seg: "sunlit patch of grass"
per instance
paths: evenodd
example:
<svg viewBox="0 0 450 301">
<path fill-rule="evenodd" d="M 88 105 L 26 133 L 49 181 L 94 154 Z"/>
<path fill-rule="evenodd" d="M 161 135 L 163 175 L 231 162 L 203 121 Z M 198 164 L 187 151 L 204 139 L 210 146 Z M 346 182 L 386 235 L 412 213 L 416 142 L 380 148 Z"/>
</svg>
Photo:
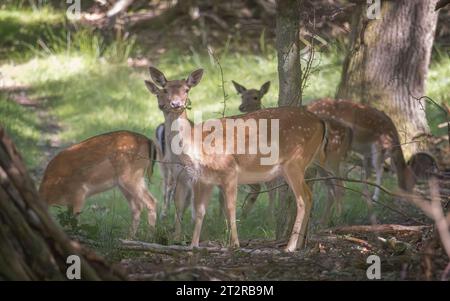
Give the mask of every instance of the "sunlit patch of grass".
<svg viewBox="0 0 450 301">
<path fill-rule="evenodd" d="M 25 160 L 25 162 L 29 168 L 34 168 L 40 161 L 40 154 L 39 149 L 37 146 L 41 137 L 40 126 L 40 122 L 36 116 L 20 105 L 0 94 L 0 124 L 12 138 Z"/>
<path fill-rule="evenodd" d="M 12 8 L 4 9 L 0 10 L 0 19 L 6 19 L 15 20 L 13 21 L 22 25 L 35 25 L 40 23 L 44 23 L 55 24 L 64 21 L 64 13 L 56 11 L 51 8 L 51 6 L 45 6 L 37 10 L 29 9 L 16 9 Z"/>
<path fill-rule="evenodd" d="M 22 61 L 30 58 L 33 53 L 29 47 L 38 47 L 38 40 L 46 41 L 45 35 L 49 32 L 63 32 L 65 19 L 63 12 L 57 12 L 48 8 L 44 8 L 39 10 L 29 10 L 9 8 L 0 10 L 0 57 L 2 60 L 7 58 Z"/>
<path fill-rule="evenodd" d="M 443 103 L 450 104 L 450 53 L 439 52 L 435 61 L 433 61 L 430 67 L 427 83 L 426 87 L 427 91 L 426 95 L 430 97 L 439 104 Z M 446 133 L 446 128 L 438 129 L 437 126 L 442 122 L 446 121 L 444 113 L 435 106 L 431 104 L 427 104 L 427 115 L 430 127 L 434 134 L 442 135 Z"/>
</svg>

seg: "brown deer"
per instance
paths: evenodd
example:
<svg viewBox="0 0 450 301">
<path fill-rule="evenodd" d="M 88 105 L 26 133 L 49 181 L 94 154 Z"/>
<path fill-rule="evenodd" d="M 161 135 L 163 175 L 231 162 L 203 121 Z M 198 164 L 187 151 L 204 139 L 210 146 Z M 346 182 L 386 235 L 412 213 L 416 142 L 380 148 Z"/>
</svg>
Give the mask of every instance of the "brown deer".
<svg viewBox="0 0 450 301">
<path fill-rule="evenodd" d="M 118 187 L 128 201 L 132 212 L 131 236 L 135 235 L 138 227 L 142 209 L 146 207 L 148 211 L 148 222 L 152 230 L 156 222 L 156 200 L 148 190 L 144 178 L 145 172 L 150 179 L 153 171 L 153 163 L 156 157 L 156 148 L 152 141 L 143 135 L 128 131 L 117 131 L 96 136 L 71 146 L 60 152 L 49 162 L 39 189 L 40 196 L 49 204 L 69 205 L 77 216 L 81 211 L 87 198 L 93 195 L 113 188 Z"/>
<path fill-rule="evenodd" d="M 198 123 L 191 127 L 187 119 L 188 90 L 197 85 L 201 79 L 203 72 L 202 68 L 193 72 L 185 79 L 168 81 L 161 71 L 150 66 L 150 74 L 154 82 L 145 81 L 150 92 L 156 95 L 160 109 L 164 115 L 167 141 L 173 142 L 184 151 L 178 156 L 191 179 L 194 192 L 195 224 L 191 245 L 195 247 L 199 245 L 201 228 L 213 187 L 217 185 L 224 191 L 226 212 L 231 234 L 231 247 L 239 247 L 236 219 L 236 208 L 237 188 L 238 184 L 253 184 L 269 181 L 282 175 L 296 196 L 297 212 L 291 236 L 285 250 L 291 252 L 303 246 L 312 204 L 311 192 L 305 182 L 304 175 L 306 169 L 317 156 L 324 158 L 323 149 L 326 139 L 326 124 L 313 114 L 301 108 L 285 107 L 262 110 L 248 114 L 223 118 L 215 120 L 223 130 L 221 135 L 217 135 L 213 145 L 232 152 L 213 152 L 195 143 L 196 135 L 200 134 L 200 141 L 206 141 L 212 132 L 204 123 Z M 274 162 L 271 161 L 273 153 L 268 154 L 260 148 L 256 148 L 255 153 L 248 151 L 241 153 L 235 149 L 245 144 L 250 149 L 257 136 L 260 144 L 262 140 L 270 141 L 273 152 L 279 151 Z M 245 127 L 240 141 L 234 134 L 241 131 L 233 125 L 248 122 L 265 123 L 271 129 L 278 127 L 279 131 L 265 131 L 257 126 L 257 133 L 251 133 L 249 128 Z M 231 133 L 233 138 L 227 137 L 226 132 Z M 180 127 L 178 131 L 171 126 Z M 263 159 L 267 159 L 270 155 L 268 163 Z M 278 141 L 272 141 L 278 137 Z"/>
<path fill-rule="evenodd" d="M 325 148 L 325 165 L 326 169 L 332 172 L 336 177 L 340 178 L 340 163 L 344 161 L 351 148 L 353 134 L 351 129 L 340 122 L 329 118 L 323 118 L 327 124 L 328 134 L 328 141 Z M 270 82 L 264 83 L 260 89 L 248 89 L 233 80 L 232 82 L 236 90 L 241 96 L 241 104 L 238 109 L 244 113 L 253 112 L 262 109 L 262 98 L 268 91 L 270 87 Z M 335 201 L 339 212 L 341 208 L 341 201 L 343 194 L 343 183 L 339 180 L 331 180 L 326 182 L 328 189 L 328 201 L 322 221 L 322 223 L 327 223 L 329 219 L 331 211 L 331 207 Z M 258 197 L 258 192 L 261 191 L 261 184 L 250 185 L 251 191 L 246 198 L 247 202 L 243 212 L 248 214 Z M 277 187 L 277 181 L 273 181 L 265 184 L 269 192 L 269 211 L 273 212 L 275 197 L 274 187 Z M 321 175 L 326 176 L 320 168 L 318 171 Z"/>
<path fill-rule="evenodd" d="M 182 220 L 186 210 L 192 202 L 193 194 L 192 186 L 189 178 L 183 167 L 179 158 L 170 152 L 170 145 L 166 137 L 165 123 L 163 123 L 157 126 L 155 143 L 158 150 L 158 161 L 163 180 L 163 197 L 164 195 L 163 207 L 161 213 L 161 217 L 164 218 L 167 214 L 170 207 L 170 201 L 174 198 L 175 208 L 175 227 L 174 240 L 181 240 L 182 228 Z M 192 209 L 192 219 L 194 219 L 194 212 Z"/>
<path fill-rule="evenodd" d="M 414 175 L 410 168 L 406 164 L 397 130 L 390 117 L 383 112 L 367 105 L 353 102 L 349 100 L 335 100 L 327 98 L 314 101 L 307 105 L 307 109 L 322 118 L 328 118 L 337 120 L 343 123 L 352 129 L 354 134 L 353 139 L 352 150 L 364 156 L 364 163 L 367 177 L 369 176 L 370 166 L 367 161 L 371 159 L 372 165 L 375 169 L 376 173 L 376 184 L 380 185 L 383 172 L 383 163 L 386 157 L 390 156 L 397 175 L 399 188 L 410 192 L 414 186 Z M 373 197 L 375 200 L 379 198 L 380 189 L 376 186 Z"/>
</svg>

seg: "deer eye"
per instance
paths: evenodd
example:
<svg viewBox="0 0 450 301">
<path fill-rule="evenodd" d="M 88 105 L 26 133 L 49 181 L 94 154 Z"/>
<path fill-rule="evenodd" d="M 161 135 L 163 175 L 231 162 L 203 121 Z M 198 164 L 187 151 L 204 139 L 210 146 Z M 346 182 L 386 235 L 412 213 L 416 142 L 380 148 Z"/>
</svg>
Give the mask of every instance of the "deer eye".
<svg viewBox="0 0 450 301">
<path fill-rule="evenodd" d="M 252 99 L 256 100 L 259 98 L 255 97 Z"/>
<path fill-rule="evenodd" d="M 167 92 L 168 94 L 167 89 L 164 89 L 162 90 L 164 94 L 167 94 Z"/>
</svg>

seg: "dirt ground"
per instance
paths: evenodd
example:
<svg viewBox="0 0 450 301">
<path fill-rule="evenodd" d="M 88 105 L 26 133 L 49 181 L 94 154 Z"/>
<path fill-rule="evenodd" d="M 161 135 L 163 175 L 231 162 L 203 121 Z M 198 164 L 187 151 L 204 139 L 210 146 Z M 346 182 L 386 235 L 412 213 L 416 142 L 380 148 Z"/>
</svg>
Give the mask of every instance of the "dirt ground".
<svg viewBox="0 0 450 301">
<path fill-rule="evenodd" d="M 129 257 L 120 261 L 120 265 L 124 268 L 130 279 L 135 280 L 333 280 L 368 280 L 367 271 L 372 262 L 367 263 L 367 258 L 371 255 L 379 255 L 381 262 L 381 280 L 421 280 L 428 279 L 436 280 L 441 279 L 448 262 L 441 248 L 435 249 L 438 245 L 430 227 L 424 227 L 419 230 L 409 231 L 397 231 L 378 233 L 359 233 L 343 234 L 340 230 L 324 232 L 312 236 L 306 249 L 292 254 L 282 252 L 285 242 L 274 242 L 259 240 L 243 241 L 240 248 L 246 251 L 212 252 L 178 252 L 176 256 L 143 251 L 128 253 Z M 210 247 L 219 247 L 212 242 L 202 245 Z"/>
</svg>

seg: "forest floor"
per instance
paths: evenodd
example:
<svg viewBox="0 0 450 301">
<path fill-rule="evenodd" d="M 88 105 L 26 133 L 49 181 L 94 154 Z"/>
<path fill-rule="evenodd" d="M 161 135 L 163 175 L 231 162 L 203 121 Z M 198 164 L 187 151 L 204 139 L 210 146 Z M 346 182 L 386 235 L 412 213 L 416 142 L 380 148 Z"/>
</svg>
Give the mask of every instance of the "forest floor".
<svg viewBox="0 0 450 301">
<path fill-rule="evenodd" d="M 448 262 L 446 255 L 434 249 L 429 227 L 425 227 L 421 230 L 407 231 L 395 231 L 389 234 L 372 232 L 368 233 L 345 233 L 335 234 L 331 231 L 322 232 L 312 236 L 305 250 L 289 254 L 281 251 L 286 242 L 276 242 L 264 240 L 241 241 L 242 251 L 237 250 L 228 252 L 208 253 L 179 252 L 175 255 L 159 254 L 143 251 L 136 252 L 133 256 L 123 259 L 120 263 L 132 280 L 368 280 L 368 271 L 373 262 L 369 260 L 370 255 L 380 256 L 381 280 L 424 280 L 426 275 L 435 275 L 437 280 L 444 276 L 444 270 L 447 266 Z M 216 246 L 213 241 L 203 245 L 209 247 Z"/>
</svg>

